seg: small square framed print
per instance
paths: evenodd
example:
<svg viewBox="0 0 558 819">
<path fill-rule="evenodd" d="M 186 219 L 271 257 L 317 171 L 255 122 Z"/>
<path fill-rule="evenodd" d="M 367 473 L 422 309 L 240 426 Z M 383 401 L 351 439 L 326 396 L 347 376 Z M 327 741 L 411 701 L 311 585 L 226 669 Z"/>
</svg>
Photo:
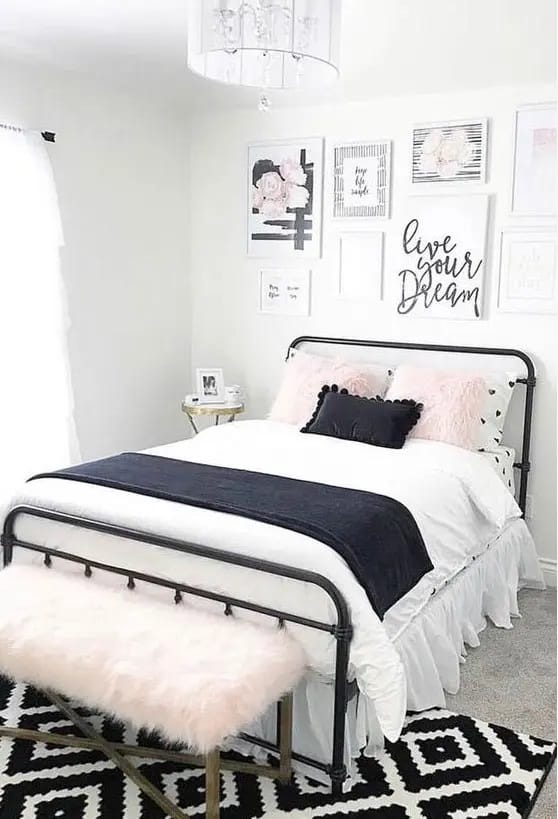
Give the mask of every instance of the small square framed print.
<svg viewBox="0 0 558 819">
<path fill-rule="evenodd" d="M 219 368 L 214 368 L 208 369 L 199 367 L 196 371 L 196 381 L 197 393 L 201 403 L 225 403 L 225 390 L 223 370 Z"/>
<path fill-rule="evenodd" d="M 556 267 L 557 247 L 555 233 L 549 230 L 528 229 L 522 230 L 507 229 L 502 232 L 501 241 L 498 307 L 502 312 L 553 314 L 558 313 L 558 283 Z"/>
<path fill-rule="evenodd" d="M 310 314 L 310 270 L 278 269 L 261 269 L 259 283 L 259 309 L 260 313 L 305 316 Z"/>
</svg>

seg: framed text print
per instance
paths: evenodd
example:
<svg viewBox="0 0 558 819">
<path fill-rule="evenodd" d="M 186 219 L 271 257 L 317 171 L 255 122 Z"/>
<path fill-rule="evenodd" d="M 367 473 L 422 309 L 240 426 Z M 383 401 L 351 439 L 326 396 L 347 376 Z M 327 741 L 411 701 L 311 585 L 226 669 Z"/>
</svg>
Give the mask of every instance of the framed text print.
<svg viewBox="0 0 558 819">
<path fill-rule="evenodd" d="M 500 269 L 498 303 L 499 310 L 506 312 L 531 313 L 558 313 L 557 246 L 555 233 L 549 230 L 528 229 L 524 230 L 504 230 L 501 238 Z"/>
<path fill-rule="evenodd" d="M 249 193 L 248 214 L 248 254 L 257 257 L 319 258 L 321 254 L 321 229 L 323 174 L 323 140 L 318 138 L 249 145 L 248 168 L 249 173 L 248 186 Z"/>
<path fill-rule="evenodd" d="M 516 111 L 513 184 L 512 199 L 512 214 L 519 216 L 553 216 L 556 212 L 557 178 L 556 160 L 557 138 L 557 113 L 555 104 L 527 106 Z"/>
<path fill-rule="evenodd" d="M 310 270 L 295 270 L 265 269 L 260 271 L 259 309 L 261 313 L 306 316 L 310 314 Z"/>
<path fill-rule="evenodd" d="M 391 141 L 376 142 L 342 144 L 334 146 L 333 157 L 334 190 L 333 195 L 333 217 L 349 219 L 390 218 Z"/>
<path fill-rule="evenodd" d="M 399 255 L 390 275 L 389 285 L 396 295 L 396 308 L 399 315 L 451 319 L 478 319 L 482 317 L 482 307 L 489 196 L 475 195 L 414 196 L 409 198 L 405 215 L 400 224 L 398 237 Z"/>
<path fill-rule="evenodd" d="M 488 126 L 487 119 L 428 124 L 415 127 L 413 131 L 412 162 L 412 183 L 463 182 L 484 182 L 486 177 L 487 138 Z"/>
</svg>

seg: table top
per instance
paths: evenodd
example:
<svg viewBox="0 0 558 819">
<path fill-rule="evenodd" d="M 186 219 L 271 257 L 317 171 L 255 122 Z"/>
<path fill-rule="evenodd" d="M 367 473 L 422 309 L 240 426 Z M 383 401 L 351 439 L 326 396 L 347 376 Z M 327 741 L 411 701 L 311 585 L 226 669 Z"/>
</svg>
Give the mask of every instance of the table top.
<svg viewBox="0 0 558 819">
<path fill-rule="evenodd" d="M 243 402 L 206 403 L 200 402 L 192 404 L 182 400 L 182 411 L 190 415 L 220 415 L 222 416 L 238 414 L 243 412 L 245 408 Z"/>
</svg>

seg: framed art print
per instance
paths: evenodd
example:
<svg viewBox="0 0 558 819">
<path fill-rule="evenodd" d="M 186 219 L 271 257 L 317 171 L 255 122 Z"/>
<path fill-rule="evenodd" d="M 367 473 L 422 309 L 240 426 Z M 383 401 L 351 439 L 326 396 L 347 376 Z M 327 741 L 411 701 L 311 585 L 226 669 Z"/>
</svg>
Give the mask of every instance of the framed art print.
<svg viewBox="0 0 558 819">
<path fill-rule="evenodd" d="M 412 160 L 412 183 L 463 182 L 485 182 L 486 174 L 488 120 L 484 118 L 443 123 L 426 124 L 415 127 L 413 131 Z"/>
<path fill-rule="evenodd" d="M 389 218 L 390 212 L 391 158 L 391 141 L 386 141 L 340 144 L 333 147 L 333 217 L 343 219 L 356 219 Z"/>
<path fill-rule="evenodd" d="M 398 244 L 400 251 L 387 283 L 395 298 L 397 314 L 407 316 L 452 319 L 480 319 L 482 315 L 489 199 L 488 195 L 450 195 L 439 196 L 414 196 L 409 198 L 404 217 L 400 223 Z"/>
<path fill-rule="evenodd" d="M 500 254 L 500 270 L 498 300 L 498 309 L 504 312 L 558 314 L 557 246 L 555 233 L 549 230 L 510 230 L 502 231 Z"/>
<path fill-rule="evenodd" d="M 260 271 L 259 286 L 259 309 L 261 313 L 306 316 L 310 313 L 310 270 L 272 269 L 264 269 Z"/>
<path fill-rule="evenodd" d="M 353 231 L 340 234 L 339 244 L 339 266 L 338 293 L 339 297 L 350 299 L 373 298 L 379 301 L 382 297 L 383 249 L 384 232 L 361 232 Z"/>
<path fill-rule="evenodd" d="M 323 170 L 323 141 L 320 137 L 298 140 L 270 142 L 250 145 L 248 152 L 249 192 L 248 215 L 248 256 L 278 258 L 319 258 L 321 254 L 321 233 Z"/>
<path fill-rule="evenodd" d="M 512 205 L 512 214 L 518 216 L 553 216 L 556 212 L 557 179 L 556 162 L 557 134 L 557 113 L 555 104 L 526 106 L 518 110 L 515 117 L 514 167 L 513 174 Z"/>
</svg>

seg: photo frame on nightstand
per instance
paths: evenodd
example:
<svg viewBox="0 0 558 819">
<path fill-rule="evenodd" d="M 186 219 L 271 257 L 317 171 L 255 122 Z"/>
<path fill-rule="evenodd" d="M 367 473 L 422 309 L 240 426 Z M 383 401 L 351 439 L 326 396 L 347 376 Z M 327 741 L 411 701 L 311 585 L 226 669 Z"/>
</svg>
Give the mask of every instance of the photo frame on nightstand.
<svg viewBox="0 0 558 819">
<path fill-rule="evenodd" d="M 225 402 L 225 387 L 223 371 L 221 368 L 198 368 L 196 371 L 196 389 L 200 402 L 208 404 L 212 403 L 217 404 Z"/>
</svg>

